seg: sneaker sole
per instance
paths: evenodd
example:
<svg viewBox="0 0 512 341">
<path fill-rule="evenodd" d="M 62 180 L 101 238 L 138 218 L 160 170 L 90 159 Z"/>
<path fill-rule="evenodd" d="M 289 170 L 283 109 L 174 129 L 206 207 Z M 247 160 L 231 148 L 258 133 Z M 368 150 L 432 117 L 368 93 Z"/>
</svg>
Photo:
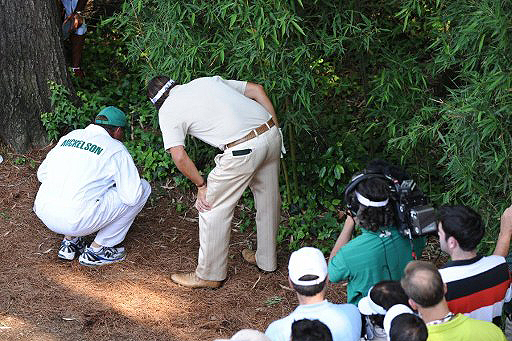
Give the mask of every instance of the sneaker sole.
<svg viewBox="0 0 512 341">
<path fill-rule="evenodd" d="M 122 259 L 112 260 L 113 261 L 104 262 L 90 263 L 84 262 L 81 260 L 79 260 L 79 264 L 82 265 L 90 267 L 94 267 L 111 264 L 126 260 L 124 256 Z"/>
<path fill-rule="evenodd" d="M 74 260 L 76 255 L 72 255 L 72 256 L 70 255 L 71 258 L 70 258 L 67 256 L 63 254 L 58 253 L 60 254 L 57 255 L 59 259 L 67 261 L 71 261 Z"/>
</svg>

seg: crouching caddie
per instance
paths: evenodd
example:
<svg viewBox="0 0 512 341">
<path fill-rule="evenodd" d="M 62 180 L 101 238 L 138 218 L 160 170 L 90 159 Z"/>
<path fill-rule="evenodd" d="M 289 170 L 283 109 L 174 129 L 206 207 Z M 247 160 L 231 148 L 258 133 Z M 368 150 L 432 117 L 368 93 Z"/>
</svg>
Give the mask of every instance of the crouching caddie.
<svg viewBox="0 0 512 341">
<path fill-rule="evenodd" d="M 79 261 L 81 265 L 96 266 L 124 260 L 126 255 L 125 248 L 119 245 L 124 239 L 137 214 L 141 211 L 151 192 L 148 182 L 140 178 L 131 156 L 122 142 L 123 130 L 126 125 L 126 118 L 122 111 L 114 107 L 106 107 L 96 116 L 95 121 L 84 129 L 75 130 L 61 138 L 57 144 L 49 153 L 37 171 L 37 175 L 41 184 L 34 203 L 34 212 L 50 230 L 65 236 L 60 246 L 58 257 L 67 260 L 72 260 L 80 254 Z M 97 232 L 95 239 L 87 249 L 82 237 Z"/>
</svg>

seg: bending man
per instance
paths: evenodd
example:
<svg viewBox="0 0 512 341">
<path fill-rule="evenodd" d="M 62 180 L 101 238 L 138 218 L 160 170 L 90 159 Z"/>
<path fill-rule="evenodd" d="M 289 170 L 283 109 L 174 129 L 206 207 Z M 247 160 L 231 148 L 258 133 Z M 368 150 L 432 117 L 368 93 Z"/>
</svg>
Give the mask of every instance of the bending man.
<svg viewBox="0 0 512 341">
<path fill-rule="evenodd" d="M 244 250 L 242 254 L 245 260 L 266 271 L 273 271 L 277 268 L 276 251 L 276 235 L 280 217 L 280 197 L 278 181 L 281 140 L 275 111 L 262 86 L 244 81 L 225 80 L 218 76 L 200 78 L 183 85 L 178 85 L 167 77 L 158 75 L 149 82 L 147 92 L 148 97 L 159 111 L 159 121 L 165 149 L 170 153 L 178 169 L 197 186 L 197 199 L 195 205 L 199 212 L 199 228 L 200 248 L 196 272 L 171 275 L 173 281 L 186 287 L 197 288 L 205 287 L 218 288 L 227 275 L 228 248 L 234 207 L 244 191 L 249 185 L 255 197 L 257 234 L 257 251 Z M 188 134 L 224 151 L 215 158 L 215 167 L 208 176 L 207 181 L 202 177 L 184 149 L 186 134 Z"/>
</svg>

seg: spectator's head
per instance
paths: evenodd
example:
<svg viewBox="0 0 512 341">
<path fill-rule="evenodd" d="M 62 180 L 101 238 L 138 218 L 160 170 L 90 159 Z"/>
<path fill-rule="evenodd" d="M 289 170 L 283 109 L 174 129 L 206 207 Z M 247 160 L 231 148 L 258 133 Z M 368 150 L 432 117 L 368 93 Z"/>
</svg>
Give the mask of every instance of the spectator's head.
<svg viewBox="0 0 512 341">
<path fill-rule="evenodd" d="M 147 96 L 149 100 L 153 103 L 158 111 L 168 96 L 171 89 L 176 85 L 175 81 L 166 76 L 162 76 L 157 76 L 153 78 L 148 82 L 147 89 Z"/>
<path fill-rule="evenodd" d="M 358 183 L 354 191 L 350 194 L 352 197 L 352 202 L 357 202 L 358 209 L 356 217 L 354 217 L 359 225 L 366 229 L 374 232 L 385 226 L 390 226 L 393 222 L 393 216 L 391 213 L 389 203 L 389 187 L 384 179 L 376 178 L 369 178 Z"/>
<path fill-rule="evenodd" d="M 446 287 L 437 268 L 431 263 L 423 261 L 410 261 L 404 271 L 404 275 L 401 280 L 401 284 L 405 292 L 409 298 L 409 303 L 414 309 L 419 308 L 429 308 L 434 307 L 443 301 L 446 291 Z"/>
<path fill-rule="evenodd" d="M 440 245 L 442 250 L 450 254 L 457 247 L 464 251 L 474 251 L 483 237 L 485 232 L 485 228 L 479 214 L 469 207 L 460 205 L 458 206 L 444 206 L 439 209 L 438 213 L 439 217 L 438 233 L 440 241 Z"/>
<path fill-rule="evenodd" d="M 301 319 L 293 322 L 292 326 L 291 337 L 291 341 L 333 341 L 332 335 L 329 329 L 325 324 L 318 320 Z"/>
<path fill-rule="evenodd" d="M 424 321 L 419 316 L 415 315 L 409 307 L 402 305 L 398 305 L 391 307 L 386 315 L 384 322 L 384 328 L 390 341 L 426 341 L 428 336 L 427 328 Z"/>
<path fill-rule="evenodd" d="M 214 341 L 271 341 L 265 334 L 257 330 L 251 329 L 245 329 L 241 330 L 235 334 L 229 339 L 217 339 Z"/>
<path fill-rule="evenodd" d="M 383 319 L 388 309 L 395 305 L 399 304 L 408 305 L 408 297 L 401 286 L 400 281 L 392 281 L 386 280 L 378 283 L 370 289 L 367 296 L 362 298 L 358 303 L 358 307 L 361 314 L 370 316 L 372 322 L 380 327 L 383 327 Z"/>
<path fill-rule="evenodd" d="M 319 294 L 324 294 L 324 289 L 326 285 L 327 277 L 327 266 L 325 258 L 321 251 L 312 247 L 304 247 L 292 253 L 290 257 L 288 268 L 289 272 L 289 279 L 292 286 L 299 295 L 310 297 Z"/>
<path fill-rule="evenodd" d="M 109 106 L 102 109 L 95 118 L 94 122 L 95 124 L 103 127 L 110 135 L 113 138 L 121 141 L 123 137 L 123 130 L 127 125 L 127 121 L 124 112 L 117 108 L 113 106 Z"/>
</svg>

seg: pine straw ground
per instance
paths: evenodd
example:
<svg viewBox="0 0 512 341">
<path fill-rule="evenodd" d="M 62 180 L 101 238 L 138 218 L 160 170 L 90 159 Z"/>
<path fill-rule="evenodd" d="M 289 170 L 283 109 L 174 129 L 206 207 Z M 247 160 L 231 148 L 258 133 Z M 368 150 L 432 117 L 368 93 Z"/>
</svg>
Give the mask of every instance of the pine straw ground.
<svg viewBox="0 0 512 341">
<path fill-rule="evenodd" d="M 153 185 L 153 192 L 146 206 L 136 219 L 125 241 L 128 254 L 126 261 L 113 265 L 96 268 L 80 266 L 76 261 L 70 262 L 60 261 L 55 254 L 62 237 L 47 230 L 32 211 L 33 202 L 39 185 L 35 170 L 51 147 L 22 156 L 10 153 L 0 147 L 0 153 L 5 159 L 0 166 L 0 340 L 68 341 L 81 340 L 156 340 L 185 341 L 210 340 L 221 337 L 227 338 L 242 328 L 253 328 L 264 331 L 269 323 L 290 313 L 298 303 L 295 295 L 288 287 L 286 268 L 289 252 L 280 249 L 278 270 L 273 273 L 263 273 L 243 261 L 239 252 L 248 245 L 254 245 L 254 232 L 241 233 L 234 228 L 231 239 L 228 279 L 222 288 L 215 290 L 202 289 L 192 290 L 175 285 L 169 278 L 170 273 L 195 269 L 198 246 L 198 233 L 196 212 L 192 209 L 180 215 L 169 204 L 173 198 L 185 200 L 176 190 Z M 345 284 L 330 284 L 328 295 L 330 301 L 340 303 L 345 301 Z M 439 259 L 435 237 L 423 253 L 423 258 L 443 264 L 446 258 Z M 20 157 L 25 157 L 27 161 L 17 165 Z"/>
<path fill-rule="evenodd" d="M 286 266 L 289 253 L 281 250 L 279 254 L 279 269 L 273 273 L 263 273 L 243 261 L 239 252 L 249 243 L 254 243 L 254 234 L 249 231 L 243 233 L 233 230 L 231 241 L 228 279 L 222 288 L 215 290 L 202 289 L 192 290 L 177 286 L 169 278 L 170 272 L 195 270 L 198 245 L 198 229 L 194 210 L 189 210 L 185 215 L 176 213 L 169 203 L 175 190 L 154 187 L 150 200 L 135 221 L 125 241 L 128 254 L 126 261 L 113 265 L 96 268 L 81 267 L 77 261 L 67 262 L 58 260 L 56 254 L 61 237 L 45 228 L 32 211 L 33 202 L 39 185 L 36 175 L 37 167 L 50 147 L 25 155 L 28 160 L 20 165 L 13 161 L 22 156 L 0 149 L 0 153 L 5 159 L 0 166 L 0 340 L 72 341 L 77 340 L 210 340 L 220 337 L 229 337 L 242 328 L 254 328 L 264 331 L 270 322 L 286 315 L 297 305 L 297 298 L 287 287 L 287 273 Z M 344 284 L 334 284 L 329 289 L 328 298 L 334 302 L 344 302 Z"/>
</svg>

